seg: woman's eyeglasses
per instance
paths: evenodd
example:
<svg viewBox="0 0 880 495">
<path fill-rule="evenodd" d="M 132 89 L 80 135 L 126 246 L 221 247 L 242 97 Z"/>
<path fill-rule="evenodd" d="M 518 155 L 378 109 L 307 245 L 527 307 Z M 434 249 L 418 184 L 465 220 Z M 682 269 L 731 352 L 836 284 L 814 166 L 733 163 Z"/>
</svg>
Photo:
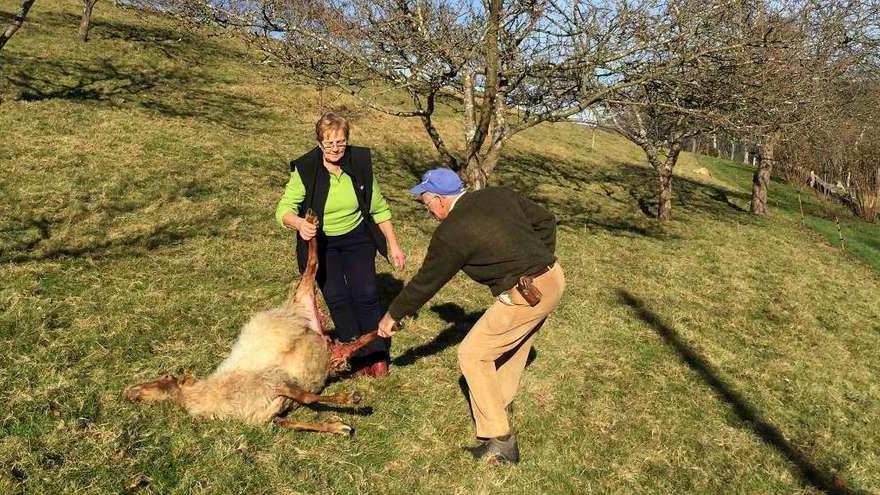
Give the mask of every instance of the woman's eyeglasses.
<svg viewBox="0 0 880 495">
<path fill-rule="evenodd" d="M 330 142 L 321 142 L 321 147 L 325 150 L 344 149 L 347 145 L 347 140 L 340 140 L 342 141 Z"/>
</svg>

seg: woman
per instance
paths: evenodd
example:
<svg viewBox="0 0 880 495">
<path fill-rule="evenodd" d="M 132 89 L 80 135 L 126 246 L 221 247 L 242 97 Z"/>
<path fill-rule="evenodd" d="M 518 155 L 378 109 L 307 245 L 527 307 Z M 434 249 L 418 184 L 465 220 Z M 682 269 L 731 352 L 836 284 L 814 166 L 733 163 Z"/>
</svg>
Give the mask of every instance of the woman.
<svg viewBox="0 0 880 495">
<path fill-rule="evenodd" d="M 406 258 L 398 243 L 391 222 L 391 213 L 372 171 L 369 148 L 348 145 L 349 127 L 347 120 L 333 113 L 326 113 L 317 121 L 315 129 L 318 146 L 291 163 L 291 174 L 283 195 L 276 208 L 276 219 L 283 227 L 297 231 L 297 258 L 301 272 L 306 261 L 306 242 L 317 235 L 319 250 L 319 269 L 317 280 L 333 320 L 337 338 L 342 341 L 349 341 L 376 329 L 383 312 L 379 304 L 376 280 L 375 257 L 377 250 L 390 260 L 396 269 L 403 269 Z M 355 374 L 379 377 L 387 376 L 389 361 L 389 340 L 377 340 L 362 350 L 355 361 Z M 317 213 L 319 220 L 317 227 L 303 220 L 309 207 Z"/>
</svg>

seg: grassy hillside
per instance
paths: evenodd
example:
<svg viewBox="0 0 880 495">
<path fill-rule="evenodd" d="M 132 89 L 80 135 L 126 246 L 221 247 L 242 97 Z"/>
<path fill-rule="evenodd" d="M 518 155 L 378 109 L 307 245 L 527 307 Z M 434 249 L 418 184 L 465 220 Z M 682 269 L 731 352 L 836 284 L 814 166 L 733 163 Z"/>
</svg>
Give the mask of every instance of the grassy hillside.
<svg viewBox="0 0 880 495">
<path fill-rule="evenodd" d="M 491 299 L 487 290 L 460 276 L 437 295 L 394 342 L 392 376 L 385 381 L 347 380 L 330 384 L 328 391 L 362 390 L 371 408 L 357 412 L 299 409 L 297 418 L 340 416 L 359 430 L 351 439 L 195 419 L 171 406 L 146 407 L 122 400 L 126 385 L 168 372 L 208 373 L 221 360 L 250 313 L 279 303 L 295 275 L 290 235 L 273 224 L 272 212 L 287 178 L 286 162 L 311 147 L 310 129 L 319 112 L 318 94 L 269 66 L 254 64 L 245 49 L 214 35 L 185 33 L 163 19 L 98 3 L 91 42 L 76 43 L 77 1 L 36 2 L 30 21 L 0 54 L 5 101 L 0 105 L 0 398 L 0 493 L 318 493 L 608 493 L 816 493 L 821 487 L 880 492 L 880 385 L 880 274 L 805 227 L 788 199 L 797 193 L 778 183 L 770 191 L 777 202 L 769 219 L 747 214 L 749 171 L 730 163 L 684 155 L 676 181 L 675 220 L 660 226 L 645 214 L 654 208 L 652 178 L 638 150 L 613 135 L 599 134 L 592 150 L 590 130 L 563 124 L 541 126 L 515 137 L 495 178 L 550 206 L 560 218 L 558 254 L 569 281 L 565 299 L 538 338 L 536 357 L 526 372 L 514 417 L 525 459 L 516 467 L 477 466 L 460 448 L 472 443 L 472 427 L 461 391 L 454 347 Z M 324 97 L 353 118 L 353 142 L 372 147 L 377 170 L 410 263 L 401 274 L 380 262 L 380 282 L 387 300 L 415 273 L 434 225 L 405 191 L 436 158 L 418 123 L 375 114 L 342 97 Z M 0 0 L 0 12 L 11 13 L 17 2 Z M 864 227 L 868 241 L 876 243 L 876 227 Z M 456 130 L 454 119 L 440 122 L 445 131 Z"/>
<path fill-rule="evenodd" d="M 822 236 L 828 243 L 837 247 L 880 272 L 880 225 L 864 222 L 853 216 L 846 207 L 813 191 L 789 187 L 778 180 L 773 181 L 771 196 L 771 201 L 777 212 L 797 220 L 810 229 Z M 750 195 L 752 168 L 736 163 L 706 156 L 699 156 L 698 161 L 710 169 L 713 177 L 739 193 Z M 748 208 L 748 202 L 744 202 L 741 207 Z"/>
</svg>

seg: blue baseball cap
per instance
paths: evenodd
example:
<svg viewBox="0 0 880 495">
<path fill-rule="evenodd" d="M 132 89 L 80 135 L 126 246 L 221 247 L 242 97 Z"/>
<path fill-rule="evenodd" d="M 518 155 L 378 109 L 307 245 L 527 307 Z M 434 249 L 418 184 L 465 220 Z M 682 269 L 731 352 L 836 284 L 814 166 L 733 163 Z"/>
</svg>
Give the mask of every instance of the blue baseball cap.
<svg viewBox="0 0 880 495">
<path fill-rule="evenodd" d="M 425 192 L 428 192 L 441 195 L 451 195 L 460 193 L 464 191 L 464 186 L 458 175 L 453 171 L 447 168 L 437 168 L 427 171 L 422 177 L 422 181 L 417 185 L 409 190 L 412 195 L 420 195 Z"/>
</svg>

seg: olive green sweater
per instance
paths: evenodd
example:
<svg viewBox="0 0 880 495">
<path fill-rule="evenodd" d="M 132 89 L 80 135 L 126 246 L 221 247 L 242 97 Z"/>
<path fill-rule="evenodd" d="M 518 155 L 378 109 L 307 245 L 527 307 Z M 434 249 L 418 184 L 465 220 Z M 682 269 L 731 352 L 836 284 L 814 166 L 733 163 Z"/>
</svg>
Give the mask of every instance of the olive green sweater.
<svg viewBox="0 0 880 495">
<path fill-rule="evenodd" d="M 462 194 L 447 217 L 442 221 L 433 234 L 424 262 L 418 272 L 391 303 L 388 311 L 395 320 L 414 313 L 423 305 L 461 269 L 472 279 L 489 287 L 494 297 L 513 287 L 520 276 L 532 273 L 555 262 L 556 220 L 552 213 L 516 192 L 501 186 Z"/>
</svg>

